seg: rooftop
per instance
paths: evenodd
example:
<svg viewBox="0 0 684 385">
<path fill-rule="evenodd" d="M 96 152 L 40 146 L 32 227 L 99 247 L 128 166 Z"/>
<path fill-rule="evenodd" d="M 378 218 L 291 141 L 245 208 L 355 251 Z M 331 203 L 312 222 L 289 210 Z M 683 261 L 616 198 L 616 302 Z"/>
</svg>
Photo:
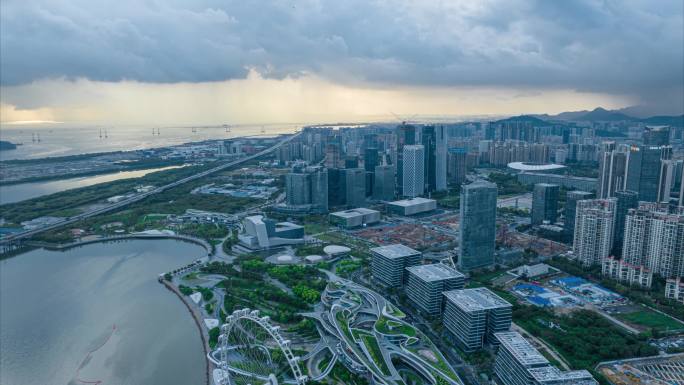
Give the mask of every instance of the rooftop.
<svg viewBox="0 0 684 385">
<path fill-rule="evenodd" d="M 415 275 L 420 279 L 424 281 L 429 282 L 453 278 L 465 277 L 464 275 L 455 269 L 441 263 L 435 263 L 437 264 L 420 265 L 408 267 L 407 270 L 411 273 Z"/>
<path fill-rule="evenodd" d="M 545 171 L 562 169 L 566 167 L 566 166 L 558 164 L 548 163 L 550 164 L 541 164 L 522 162 L 511 162 L 513 163 L 508 163 L 508 167 L 515 170 L 524 171 Z"/>
<path fill-rule="evenodd" d="M 378 211 L 370 209 L 364 208 L 355 208 L 353 209 L 336 212 L 331 213 L 330 215 L 346 218 L 349 218 L 371 214 L 378 213 Z"/>
<path fill-rule="evenodd" d="M 592 385 L 597 383 L 591 374 L 586 370 L 564 371 L 559 370 L 557 367 L 551 366 L 544 366 L 546 367 L 532 368 L 527 371 L 533 376 L 535 380 L 541 383 L 560 381 L 572 381 L 572 384 L 577 385 Z"/>
<path fill-rule="evenodd" d="M 455 290 L 444 292 L 447 299 L 463 310 L 469 312 L 487 310 L 506 307 L 510 307 L 512 305 L 486 288 L 481 287 L 479 288 L 473 288 L 469 289 Z"/>
<path fill-rule="evenodd" d="M 415 198 L 400 200 L 394 201 L 388 204 L 405 207 L 420 204 L 432 202 L 436 201 L 435 200 L 419 197 L 415 197 Z"/>
<path fill-rule="evenodd" d="M 390 259 L 394 259 L 409 256 L 418 255 L 422 254 L 420 252 L 404 245 L 400 244 L 395 244 L 373 248 L 369 249 L 373 252 Z"/>
<path fill-rule="evenodd" d="M 335 255 L 347 253 L 351 251 L 349 247 L 337 245 L 328 245 L 330 246 L 325 246 L 323 250 L 325 254 L 331 255 Z"/>
<path fill-rule="evenodd" d="M 466 189 L 481 188 L 488 188 L 497 189 L 497 185 L 493 183 L 480 179 L 478 179 L 471 183 L 465 185 L 462 187 Z"/>
<path fill-rule="evenodd" d="M 494 335 L 508 351 L 524 366 L 532 365 L 547 364 L 549 361 L 542 355 L 526 340 L 517 332 L 501 332 Z"/>
</svg>

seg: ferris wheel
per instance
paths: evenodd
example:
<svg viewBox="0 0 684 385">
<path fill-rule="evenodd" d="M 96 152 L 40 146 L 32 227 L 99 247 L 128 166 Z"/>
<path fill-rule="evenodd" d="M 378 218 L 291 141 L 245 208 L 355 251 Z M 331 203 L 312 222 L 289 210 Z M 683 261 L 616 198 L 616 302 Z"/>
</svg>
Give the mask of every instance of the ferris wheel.
<svg viewBox="0 0 684 385">
<path fill-rule="evenodd" d="M 264 384 L 273 385 L 281 384 L 304 385 L 309 377 L 304 375 L 299 365 L 301 359 L 293 353 L 290 347 L 290 341 L 282 337 L 279 326 L 272 324 L 268 316 L 260 316 L 259 310 L 246 309 L 235 311 L 227 317 L 226 322 L 221 327 L 218 352 L 219 356 L 218 365 L 223 374 L 220 380 L 220 385 L 260 385 Z"/>
</svg>

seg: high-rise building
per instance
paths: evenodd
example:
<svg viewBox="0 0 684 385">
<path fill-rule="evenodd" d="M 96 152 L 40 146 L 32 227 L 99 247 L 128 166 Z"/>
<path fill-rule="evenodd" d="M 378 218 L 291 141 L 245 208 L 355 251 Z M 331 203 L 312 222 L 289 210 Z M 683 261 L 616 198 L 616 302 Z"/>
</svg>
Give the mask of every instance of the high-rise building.
<svg viewBox="0 0 684 385">
<path fill-rule="evenodd" d="M 670 203 L 671 200 L 678 200 L 679 196 L 676 184 L 679 176 L 681 180 L 682 170 L 684 166 L 684 161 L 678 160 L 667 159 L 662 161 L 658 186 L 657 201 L 660 202 Z"/>
<path fill-rule="evenodd" d="M 531 221 L 533 225 L 540 225 L 547 221 L 553 224 L 557 218 L 559 193 L 559 186 L 554 184 L 539 183 L 534 185 L 532 206 Z"/>
<path fill-rule="evenodd" d="M 666 146 L 670 144 L 670 131 L 669 127 L 647 127 L 643 133 L 642 137 L 644 145 L 649 146 Z"/>
<path fill-rule="evenodd" d="M 635 192 L 627 190 L 620 190 L 615 192 L 616 202 L 615 224 L 613 234 L 614 234 L 613 239 L 612 256 L 622 256 L 622 248 L 624 239 L 625 221 L 626 216 L 629 210 L 638 206 L 638 194 Z"/>
<path fill-rule="evenodd" d="M 329 207 L 346 206 L 346 174 L 344 169 L 336 168 L 328 168 L 328 203 Z"/>
<path fill-rule="evenodd" d="M 497 344 L 498 342 L 494 336 L 497 333 L 510 330 L 512 315 L 512 305 L 485 287 L 468 289 L 447 291 L 443 293 L 446 298 L 443 320 L 443 324 L 453 338 L 457 346 L 465 352 L 469 353 L 482 348 L 484 343 Z"/>
<path fill-rule="evenodd" d="M 661 161 L 663 155 L 667 156 L 669 147 L 641 146 L 639 147 L 632 147 L 628 153 L 625 185 L 625 189 L 637 192 L 639 195 L 639 199 L 643 201 L 654 202 L 658 201 L 658 186 L 660 179 Z"/>
<path fill-rule="evenodd" d="M 604 259 L 610 255 L 612 245 L 615 216 L 616 198 L 603 199 L 583 200 L 577 202 L 573 247 L 574 257 L 581 263 L 586 266 L 598 264 L 602 264 Z"/>
<path fill-rule="evenodd" d="M 364 169 L 360 168 L 350 168 L 344 170 L 345 180 L 345 200 L 347 207 L 354 208 L 361 207 L 366 204 L 366 173 Z"/>
<path fill-rule="evenodd" d="M 425 186 L 424 179 L 424 171 L 425 167 L 424 160 L 424 145 L 407 145 L 403 147 L 403 169 L 402 174 L 403 196 L 410 197 L 415 197 L 423 195 Z"/>
<path fill-rule="evenodd" d="M 421 129 L 421 142 L 424 152 L 424 175 L 425 191 L 429 193 L 436 190 L 436 140 L 437 142 L 436 135 L 435 126 L 423 126 Z"/>
<path fill-rule="evenodd" d="M 371 269 L 373 277 L 389 287 L 399 287 L 403 285 L 405 277 L 405 268 L 420 264 L 422 257 L 421 253 L 409 247 L 399 244 L 394 244 L 370 249 L 372 255 L 371 262 Z"/>
<path fill-rule="evenodd" d="M 460 195 L 460 235 L 458 267 L 462 272 L 494 265 L 494 259 L 496 228 L 497 185 L 480 180 L 462 187 Z"/>
<path fill-rule="evenodd" d="M 618 151 L 614 142 L 605 142 L 603 145 L 603 151 L 599 159 L 599 180 L 597 193 L 597 197 L 602 199 L 614 197 L 615 191 L 624 189 L 625 173 L 627 165 L 627 154 L 622 151 Z"/>
<path fill-rule="evenodd" d="M 376 167 L 378 164 L 378 152 L 377 148 L 373 147 L 369 147 L 364 150 L 364 169 L 369 172 L 374 172 Z"/>
<path fill-rule="evenodd" d="M 494 365 L 494 372 L 499 379 L 501 385 L 598 385 L 598 383 L 587 370 L 563 371 L 554 366 L 535 348 L 517 332 L 501 332 L 494 335 L 499 342 L 499 346 Z"/>
<path fill-rule="evenodd" d="M 316 212 L 328 212 L 328 174 L 325 168 L 318 166 L 306 166 L 302 164 L 296 164 L 289 173 L 285 175 L 286 185 L 286 204 L 294 209 L 298 207 L 304 210 L 310 210 Z"/>
<path fill-rule="evenodd" d="M 358 157 L 354 156 L 346 156 L 344 160 L 344 165 L 346 169 L 354 169 L 359 168 L 359 162 Z"/>
<path fill-rule="evenodd" d="M 415 126 L 403 123 L 397 127 L 395 133 L 396 142 L 395 149 L 396 153 L 395 160 L 396 158 L 397 191 L 400 196 L 403 195 L 403 166 L 404 146 L 409 145 L 416 145 L 416 130 Z"/>
<path fill-rule="evenodd" d="M 328 168 L 336 168 L 340 167 L 341 163 L 341 151 L 339 143 L 328 143 L 325 150 L 325 166 Z"/>
<path fill-rule="evenodd" d="M 373 199 L 379 200 L 390 201 L 394 199 L 395 195 L 395 167 L 390 165 L 375 166 L 374 176 L 373 195 Z"/>
<path fill-rule="evenodd" d="M 443 300 L 442 292 L 451 290 L 462 289 L 464 286 L 465 276 L 453 268 L 444 264 L 438 263 L 437 264 L 419 265 L 406 268 L 408 274 L 405 290 L 408 297 L 417 308 L 429 315 L 433 316 L 441 314 L 442 310 Z"/>
<path fill-rule="evenodd" d="M 448 141 L 446 129 L 442 124 L 436 128 L 436 169 L 436 191 L 442 191 L 447 190 L 447 141 Z"/>
<path fill-rule="evenodd" d="M 444 126 L 423 126 L 421 129 L 421 143 L 424 148 L 424 173 L 425 191 L 430 192 L 444 190 L 447 188 L 446 183 L 446 175 L 447 171 L 446 158 L 446 131 Z"/>
<path fill-rule="evenodd" d="M 641 202 L 637 209 L 630 209 L 627 214 L 625 222 L 625 230 L 622 257 L 623 261 L 635 266 L 645 266 L 652 272 L 666 278 L 684 276 L 684 208 L 677 208 L 664 204 Z"/>
<path fill-rule="evenodd" d="M 572 242 L 574 237 L 576 210 L 577 201 L 586 200 L 594 198 L 594 194 L 586 191 L 575 190 L 573 191 L 568 191 L 566 195 L 566 201 L 564 209 L 564 229 L 566 242 Z"/>
<path fill-rule="evenodd" d="M 460 185 L 466 181 L 467 169 L 467 149 L 463 148 L 450 148 L 448 154 L 448 162 L 447 164 L 448 178 L 450 182 L 456 184 Z"/>
</svg>

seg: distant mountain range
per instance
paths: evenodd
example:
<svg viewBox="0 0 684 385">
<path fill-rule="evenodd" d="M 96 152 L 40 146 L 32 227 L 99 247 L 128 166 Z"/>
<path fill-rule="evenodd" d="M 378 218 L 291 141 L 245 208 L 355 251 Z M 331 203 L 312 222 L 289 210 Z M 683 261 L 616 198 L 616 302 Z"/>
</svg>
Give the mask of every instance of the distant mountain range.
<svg viewBox="0 0 684 385">
<path fill-rule="evenodd" d="M 542 114 L 540 115 L 529 115 L 526 117 L 544 121 L 584 121 L 597 122 L 601 121 L 610 122 L 624 121 L 639 122 L 652 125 L 669 125 L 673 126 L 684 127 L 684 115 L 672 116 L 654 116 L 646 118 L 639 118 L 628 115 L 618 110 L 609 110 L 599 107 L 591 111 L 579 111 L 565 112 L 555 115 Z M 520 117 L 508 118 L 521 120 L 522 116 Z M 535 120 L 534 123 L 540 123 Z"/>
</svg>

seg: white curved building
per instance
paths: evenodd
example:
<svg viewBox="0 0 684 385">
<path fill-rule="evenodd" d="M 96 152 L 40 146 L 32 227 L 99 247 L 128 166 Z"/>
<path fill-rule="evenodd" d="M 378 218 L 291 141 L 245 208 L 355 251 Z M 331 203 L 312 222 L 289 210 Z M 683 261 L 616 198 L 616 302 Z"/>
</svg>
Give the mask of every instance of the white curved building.
<svg viewBox="0 0 684 385">
<path fill-rule="evenodd" d="M 550 171 L 562 169 L 566 167 L 566 166 L 558 164 L 550 163 L 546 164 L 542 164 L 523 162 L 512 162 L 507 164 L 507 167 L 519 171 L 531 171 L 535 172 L 542 171 Z"/>
</svg>

